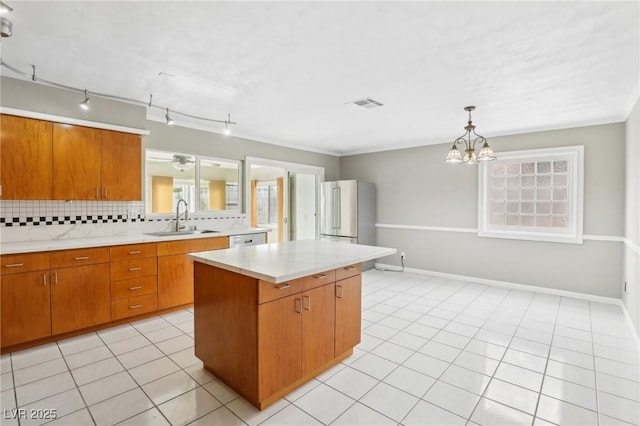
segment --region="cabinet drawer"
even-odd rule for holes
[[[17,273],[44,270],[49,269],[49,253],[32,253],[28,254],[4,255],[0,257],[1,266],[0,271],[0,275],[12,274]]]
[[[156,257],[157,246],[156,243],[147,243],[145,244],[135,244],[110,247],[110,255],[111,261],[124,260],[151,257]]]
[[[306,291],[329,283],[334,282],[336,278],[336,274],[335,270],[329,270],[304,277],[302,278],[303,282],[303,291]]]
[[[109,248],[105,247],[98,248],[92,248],[56,251],[50,252],[50,265],[51,269],[57,268],[61,268],[103,263],[109,262]]]
[[[358,263],[339,268],[335,270],[336,274],[336,281],[337,281],[361,274],[362,270],[361,264]]]
[[[115,281],[141,277],[146,276],[153,276],[157,275],[157,260],[156,256],[151,258],[125,260],[111,263],[111,280]]]
[[[276,284],[267,281],[259,280],[258,285],[258,304],[260,304],[285,297],[302,291],[302,279],[297,279],[292,281]]]
[[[140,296],[157,292],[157,276],[148,276],[145,277],[111,282],[111,299],[120,299]]]
[[[157,293],[122,299],[111,301],[111,308],[112,320],[115,320],[141,314],[151,312],[157,310]]]
[[[202,238],[186,240],[181,240],[158,243],[157,251],[157,255],[160,256],[189,253],[192,252],[204,251],[228,248],[229,246],[229,237],[224,237]]]

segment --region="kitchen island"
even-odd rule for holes
[[[304,240],[204,252],[189,255],[194,262],[194,291],[195,355],[203,361],[205,367],[257,408],[263,409],[352,354],[354,346],[360,342],[361,306],[361,263],[396,253],[395,249],[380,247],[312,240]]]

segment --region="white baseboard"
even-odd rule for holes
[[[636,349],[640,351],[640,335],[639,337],[640,330],[636,330],[635,325],[633,321],[626,308],[626,306],[621,300],[621,305],[622,311],[626,321],[629,328],[632,332],[632,336],[635,344],[636,345]]]
[[[555,289],[531,285],[514,283],[488,279],[441,272],[414,268],[409,268],[405,267],[403,271],[412,273],[435,276],[496,286],[500,287],[540,293],[573,298],[589,301],[603,303],[612,304],[620,306],[628,326],[637,349],[640,350],[640,338],[633,322],[622,300],[623,299],[593,295],[582,293]],[[398,266],[380,263],[376,263],[374,267],[399,272]]]
[[[405,268],[406,272],[436,276],[452,279],[467,281],[508,288],[542,293],[585,300],[602,303],[621,305],[623,300],[617,298],[600,296],[576,292],[555,289],[531,285],[514,283],[488,279],[440,272],[413,268]],[[377,268],[388,269],[397,269],[399,266],[393,265],[375,263]]]

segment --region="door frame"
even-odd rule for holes
[[[280,168],[284,169],[284,177],[285,183],[283,186],[284,204],[283,208],[287,221],[285,229],[284,241],[289,241],[290,236],[289,219],[289,183],[288,181],[289,173],[296,172],[312,174],[316,174],[316,202],[315,229],[316,239],[318,239],[320,234],[319,224],[320,192],[321,184],[325,178],[325,168],[323,167],[297,163],[283,161],[250,156],[246,156],[244,167],[244,212],[248,217],[251,212],[251,165],[257,165]]]

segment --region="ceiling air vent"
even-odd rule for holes
[[[362,99],[356,100],[348,103],[351,103],[357,106],[368,109],[379,107],[384,105],[382,103],[375,100],[371,98],[364,98]]]

